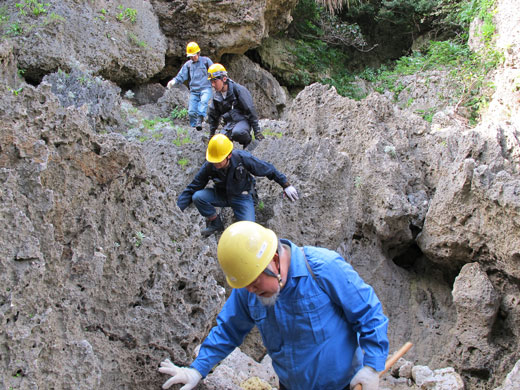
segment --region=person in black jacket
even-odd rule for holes
[[[209,108],[208,121],[210,132],[210,137],[214,136],[222,117],[223,123],[223,127],[221,133],[225,134],[228,138],[241,144],[244,149],[248,146],[252,139],[251,134],[252,129],[256,140],[261,140],[265,137],[261,134],[257,114],[251,94],[248,89],[228,78],[227,71],[221,64],[215,63],[208,68],[208,77],[215,92],[214,96]]]
[[[200,232],[205,238],[216,232],[224,230],[224,226],[214,207],[232,207],[237,221],[245,220],[255,222],[255,211],[252,193],[254,189],[255,180],[253,176],[266,177],[277,182],[284,190],[285,195],[292,201],[296,201],[298,197],[297,191],[288,181],[285,175],[276,170],[274,166],[253,156],[247,151],[233,150],[233,142],[223,134],[217,134],[211,138],[207,147],[206,160],[192,181],[179,196],[177,202],[178,207],[183,211],[193,202],[202,216],[207,217],[207,227]],[[211,179],[215,184],[213,188],[205,188]]]

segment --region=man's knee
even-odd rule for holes
[[[243,145],[248,145],[251,141],[251,135],[249,130],[243,129],[241,129],[237,131],[233,130],[232,135],[232,140],[237,142]]]
[[[192,199],[193,203],[198,204],[199,204],[204,201],[203,198],[203,192],[201,189],[200,191],[196,191],[192,196]]]

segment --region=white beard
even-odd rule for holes
[[[263,306],[274,306],[274,304],[275,304],[280,292],[280,288],[278,288],[278,291],[270,297],[262,297],[258,296],[258,298]]]

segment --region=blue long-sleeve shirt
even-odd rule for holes
[[[208,68],[213,64],[212,60],[208,57],[200,56],[198,61],[194,62],[190,59],[183,65],[178,73],[175,77],[177,83],[181,84],[188,80],[189,80],[189,87],[190,91],[195,92],[200,92],[206,89],[211,89],[211,83],[208,79]]]
[[[241,344],[247,333],[257,325],[281,383],[293,390],[328,390],[343,389],[362,366],[367,365],[379,371],[383,370],[388,352],[387,326],[389,321],[383,313],[381,304],[374,291],[338,253],[322,248],[304,247],[305,255],[315,276],[310,275],[301,249],[286,239],[281,241],[291,246],[291,261],[287,281],[274,306],[270,307],[263,306],[255,295],[244,289],[234,289],[217,318],[217,323],[203,343],[198,356],[191,366],[199,371],[204,378],[211,368]]]

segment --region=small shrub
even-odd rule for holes
[[[177,163],[178,164],[182,167],[184,168],[187,164],[188,164],[189,160],[185,158],[182,158],[178,160]]]
[[[18,8],[18,13],[23,16],[29,14],[37,17],[43,14],[46,14],[51,3],[42,3],[36,0],[25,0],[14,5]]]
[[[130,23],[135,23],[137,19],[137,10],[132,8],[124,8],[122,4],[117,7],[120,11],[122,11],[117,14],[116,19],[121,22],[128,21],[132,22]]]
[[[142,241],[145,237],[145,236],[141,231],[137,231],[134,237],[134,242],[136,247],[140,247],[142,243]]]
[[[185,119],[188,115],[188,110],[185,108],[179,108],[177,105],[172,111],[170,115],[170,118],[171,116],[172,120],[177,119]]]
[[[131,43],[132,43],[137,46],[145,48],[147,45],[146,41],[142,40],[139,39],[134,33],[130,32],[128,32],[128,37]]]
[[[269,128],[265,128],[261,133],[266,137],[274,137],[279,139],[283,136],[282,132],[278,131],[278,132],[273,130]]]

